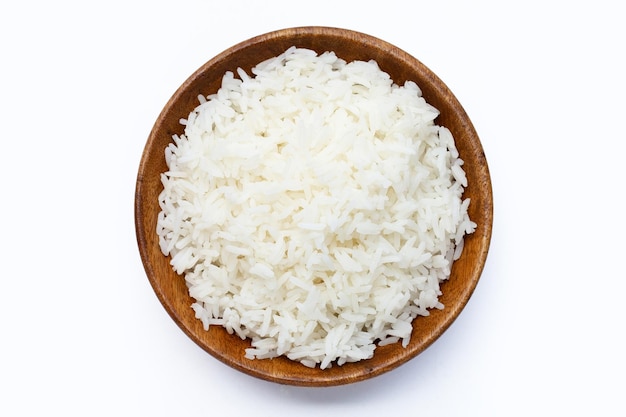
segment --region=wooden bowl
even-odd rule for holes
[[[167,103],[156,121],[147,141],[140,164],[136,183],[135,210],[136,235],[142,261],[148,278],[158,298],[171,317],[190,338],[208,353],[231,367],[255,377],[283,384],[303,386],[328,386],[352,383],[376,376],[393,369],[413,358],[433,343],[453,322],[467,303],[477,284],[485,263],[490,242],[493,213],[491,183],[486,159],[478,136],[467,114],[447,86],[421,62],[395,46],[369,35],[348,30],[324,27],[300,27],[281,30],[261,35],[237,44],[211,59],[188,78],[179,88]],[[414,319],[410,344],[405,349],[398,343],[377,348],[372,359],[321,370],[308,368],[283,357],[267,360],[249,360],[244,357],[245,350],[250,344],[220,327],[212,327],[206,332],[190,307],[193,301],[188,294],[184,279],[173,271],[167,258],[160,252],[156,230],[157,216],[160,210],[156,199],[162,188],[159,175],[167,169],[164,158],[164,149],[171,140],[172,135],[184,131],[178,120],[187,116],[198,103],[197,95],[215,93],[220,86],[223,74],[241,67],[249,73],[251,68],[261,61],[278,55],[293,45],[314,50],[320,53],[331,50],[346,61],[375,59],[383,71],[388,72],[396,84],[403,84],[405,80],[413,80],[421,87],[424,98],[442,112],[436,122],[451,129],[469,181],[464,196],[471,198],[469,216],[477,225],[477,230],[466,238],[463,254],[453,265],[450,279],[442,284],[440,301],[446,306],[443,310],[432,310],[430,316]]]

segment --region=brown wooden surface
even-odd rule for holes
[[[491,182],[486,159],[478,136],[464,109],[442,81],[418,60],[389,43],[365,34],[341,29],[321,27],[301,27],[281,30],[256,37],[236,45],[211,59],[187,79],[166,104],[149,135],[140,164],[136,181],[135,212],[136,236],[142,261],[148,278],[158,298],[171,317],[192,340],[213,356],[234,368],[253,376],[278,383],[305,386],[329,386],[357,382],[391,370],[413,358],[433,343],[453,322],[467,303],[477,284],[485,263],[490,242],[493,213]],[[468,186],[463,197],[471,198],[469,213],[471,218],[478,226],[476,231],[466,238],[464,251],[461,258],[454,263],[450,280],[442,284],[441,302],[446,306],[444,310],[433,310],[429,317],[418,317],[413,323],[413,333],[409,346],[403,349],[399,343],[377,348],[372,359],[333,367],[325,370],[311,369],[282,357],[269,360],[249,360],[244,357],[244,350],[250,344],[218,327],[205,331],[190,307],[193,301],[188,294],[183,278],[174,273],[167,258],[160,252],[156,230],[157,216],[160,210],[156,199],[162,188],[159,175],[167,169],[164,159],[164,150],[173,135],[183,133],[179,118],[185,118],[198,103],[197,96],[213,93],[220,87],[223,74],[228,70],[233,71],[239,66],[248,72],[259,62],[278,55],[293,45],[322,52],[331,50],[346,61],[375,59],[383,71],[387,72],[398,85],[407,80],[415,81],[420,87],[426,100],[441,111],[437,123],[448,127],[454,136],[468,179]]]

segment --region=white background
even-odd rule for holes
[[[624,237],[624,128],[626,81],[624,12],[617,1],[383,1],[379,3],[327,1],[126,1],[93,2],[33,0],[0,5],[0,66],[2,270],[0,284],[0,416],[209,415],[218,412],[238,416],[426,415],[430,416],[593,415],[625,415],[626,376]],[[290,387],[261,381],[226,367],[192,343],[166,314],[149,285],[136,247],[133,213],[135,179],[143,147],[156,116],[177,87],[204,62],[232,45],[265,32],[300,25],[337,26],[364,32],[393,43],[421,60],[450,87],[473,120],[484,147],[492,174],[495,214],[491,251],[482,278],[466,309],[448,331],[425,352],[402,367],[366,382],[324,389]]]

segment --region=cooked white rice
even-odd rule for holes
[[[440,282],[449,278],[452,262],[461,255],[464,235],[476,228],[466,212],[470,201],[461,197],[467,181],[450,131],[433,123],[439,111],[424,101],[418,86],[410,81],[399,87],[372,61],[345,62],[330,51],[319,55],[307,49],[291,48],[279,56],[256,65],[250,76],[241,69],[224,74],[222,85],[217,94],[199,98],[201,104],[181,122],[185,127],[184,135],[175,135],[165,154],[168,170],[161,177],[164,188],[159,197],[160,211],[157,228],[161,250],[178,274],[184,275],[197,317],[207,330],[210,325],[224,326],[228,332],[252,340],[245,357],[261,359],[284,355],[307,366],[325,368],[372,357],[376,346],[398,342],[408,345],[414,318],[445,307],[439,302]]]

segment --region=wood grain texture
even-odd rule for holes
[[[141,160],[136,181],[135,208],[136,235],[143,266],[156,295],[170,316],[191,339],[211,355],[230,366],[249,375],[278,383],[302,386],[328,386],[352,383],[376,376],[393,369],[413,358],[433,343],[454,321],[468,302],[478,282],[486,260],[490,242],[493,214],[492,188],[487,162],[478,136],[471,121],[461,105],[444,83],[417,59],[387,42],[365,34],[343,29],[324,27],[301,27],[280,30],[255,37],[232,47],[208,61],[185,81],[166,104],[150,132]],[[278,55],[293,45],[314,50],[319,53],[333,51],[346,61],[374,59],[385,72],[399,85],[410,79],[419,85],[426,100],[441,111],[436,123],[449,128],[453,132],[469,183],[463,196],[471,198],[469,210],[470,218],[478,225],[476,231],[466,238],[464,251],[460,259],[454,263],[450,279],[442,285],[441,301],[446,307],[442,310],[433,310],[430,316],[414,319],[411,343],[405,348],[395,344],[377,348],[372,359],[333,367],[325,370],[311,369],[282,357],[269,360],[247,360],[244,355],[249,343],[229,334],[221,327],[213,327],[206,332],[190,307],[193,301],[188,294],[183,278],[174,273],[167,258],[160,252],[156,230],[157,216],[160,210],[157,197],[162,189],[159,175],[167,169],[164,158],[164,150],[174,134],[181,134],[183,130],[178,119],[186,117],[197,104],[197,96],[213,93],[220,87],[223,74],[241,67],[249,73],[251,68],[261,61]]]

